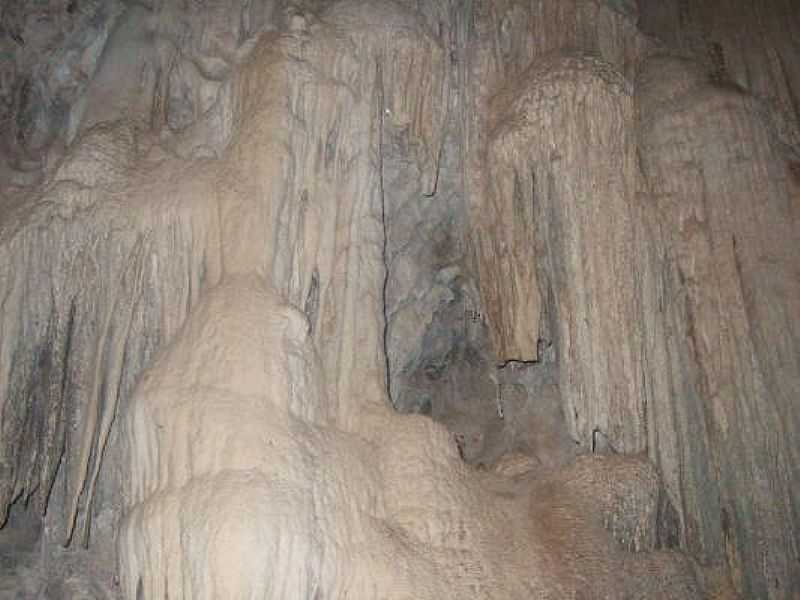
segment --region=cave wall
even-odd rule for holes
[[[640,148],[644,178],[644,201],[648,203],[657,241],[658,302],[665,317],[665,331],[683,331],[683,337],[668,334],[663,366],[673,398],[667,403],[656,403],[652,410],[653,449],[666,464],[691,447],[682,475],[673,470],[673,484],[685,515],[682,536],[696,554],[710,559],[723,554],[741,585],[751,597],[779,597],[795,578],[797,566],[791,562],[796,542],[791,531],[797,499],[797,479],[792,473],[798,446],[789,431],[795,428],[798,384],[797,345],[800,289],[796,275],[797,224],[785,161],[755,100],[736,90],[716,87],[685,63],[655,60],[640,73]],[[674,414],[661,412],[670,405]]]
[[[791,99],[796,78],[781,62],[797,63],[797,48],[791,24],[798,12],[779,2],[747,7],[734,3],[639,3],[640,14],[594,3],[487,3],[478,17],[470,67],[475,74],[471,90],[479,119],[472,121],[470,185],[471,213],[482,295],[498,360],[537,359],[537,342],[552,340],[557,348],[561,399],[571,436],[585,447],[593,446],[598,430],[616,450],[646,451],[660,469],[667,489],[661,533],[664,543],[681,545],[706,564],[727,562],[746,597],[790,597],[797,585],[796,490],[794,421],[798,384],[797,191],[791,168],[798,148],[794,135],[797,112]],[[732,58],[722,65],[717,44]]]
[[[794,3],[789,0],[769,0],[757,3],[739,2],[735,0],[670,0],[663,2],[640,0],[640,23],[642,30],[667,42],[671,50],[702,64],[712,81],[739,87],[760,100],[759,111],[765,113],[766,121],[772,133],[796,161],[800,141],[800,75],[797,63],[798,27],[800,16]]]
[[[2,182],[0,190],[0,522],[29,504],[43,519],[42,547],[72,544],[66,555],[109,564],[90,575],[105,585],[98,598],[311,597],[462,598],[565,597],[593,576],[598,596],[689,598],[731,581],[743,597],[790,598],[799,585],[796,399],[800,393],[798,240],[797,14],[788,3],[534,1],[409,2],[224,2],[208,4],[96,2],[9,3],[2,9]],[[390,403],[402,412],[424,412],[451,429],[387,410]],[[469,470],[462,461],[490,465],[491,474]],[[243,528],[241,514],[260,525]]]

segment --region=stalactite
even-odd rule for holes
[[[94,489],[106,443],[119,404],[128,396],[138,374],[161,342],[174,334],[197,296],[219,270],[215,253],[217,235],[214,215],[193,201],[201,180],[178,185],[170,203],[153,204],[146,185],[131,184],[126,180],[137,176],[119,136],[104,126],[62,167],[54,182],[38,197],[30,197],[4,220],[0,238],[3,319],[0,325],[0,355],[4,356],[1,399],[3,412],[3,467],[8,476],[3,478],[0,504],[4,511],[18,496],[34,496],[43,513],[59,468],[73,497],[62,515],[54,516],[54,525],[67,539],[80,516],[88,529]],[[108,167],[98,174],[89,164],[97,160]],[[17,419],[27,419],[32,430],[16,427]],[[46,370],[30,370],[30,365],[47,365]]]
[[[749,5],[743,21],[711,13],[740,0],[633,2],[629,0],[299,0],[219,0],[181,9],[180,3],[54,2],[34,27],[27,3],[13,3],[0,16],[0,118],[12,134],[0,147],[0,525],[32,506],[41,517],[35,584],[40,597],[87,593],[114,598],[371,598],[402,599],[615,597],[681,599],[740,595],[781,600],[797,588],[797,461],[798,338],[796,86],[788,0]],[[469,402],[483,410],[491,427],[440,409]],[[0,534],[0,596],[9,589]],[[87,22],[85,31],[59,37],[65,24]]]

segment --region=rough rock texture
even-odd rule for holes
[[[499,264],[532,264],[534,270],[524,279],[537,286],[538,296],[548,301],[529,322],[543,324],[536,337],[552,340],[558,350],[560,390],[571,435],[586,445],[597,428],[604,432],[621,452],[641,452],[645,447],[644,408],[642,330],[637,316],[641,311],[637,285],[636,240],[631,204],[635,199],[634,145],[631,135],[634,115],[631,89],[613,68],[592,58],[565,57],[560,54],[536,61],[519,79],[521,85],[504,89],[491,104],[494,117],[488,153],[490,191],[485,198],[509,213],[506,222],[529,238],[523,245],[530,256],[527,261],[498,260]],[[506,276],[498,279],[482,276],[481,281],[515,284],[520,276]],[[501,247],[513,234],[494,237]],[[510,293],[502,300],[512,305],[518,293]],[[592,120],[597,112],[605,114],[602,123]]]
[[[800,289],[797,158],[791,123],[797,57],[791,30],[766,19],[788,9],[777,1],[746,14],[774,24],[720,46],[743,48],[740,63],[706,51],[703,26],[732,35],[730,26],[693,2],[561,1],[243,1],[71,2],[9,3],[1,7],[3,164],[0,172],[0,593],[16,598],[387,598],[656,598],[743,597],[793,598],[800,587],[798,564],[798,426]],[[8,560],[9,543],[24,550]]]
[[[120,3],[112,2],[55,0],[42,2],[27,2],[12,0],[3,4],[0,15],[0,121],[8,135],[4,136],[2,150],[4,179],[11,178],[19,182],[30,182],[36,179],[35,173],[44,167],[48,151],[58,137],[72,139],[81,120],[73,118],[72,107],[84,93],[97,69],[103,49],[122,9]]]
[[[388,128],[384,143],[383,179],[386,231],[386,259],[387,277],[385,291],[389,385],[393,405],[402,411],[430,413],[439,398],[430,388],[430,384],[446,377],[448,368],[459,362],[456,357],[468,348],[479,354],[482,347],[480,333],[466,313],[480,304],[467,260],[465,200],[460,184],[462,165],[458,148],[450,142],[445,148],[435,196],[425,196],[419,188],[419,176],[405,135]],[[452,139],[460,139],[452,121],[448,129]],[[487,379],[488,368],[482,374]]]
[[[600,57],[627,76],[633,74],[646,42],[636,29],[631,17],[604,3],[587,0],[540,0],[536,2],[481,2],[475,12],[475,33],[467,51],[467,93],[470,109],[464,114],[468,120],[468,186],[474,242],[477,253],[482,301],[488,317],[493,345],[499,360],[536,360],[538,339],[543,328],[539,322],[544,301],[536,275],[534,230],[528,226],[534,207],[520,198],[521,205],[515,210],[510,202],[512,195],[531,195],[530,173],[510,175],[491,172],[498,167],[491,155],[503,128],[512,132],[520,115],[498,114],[504,110],[513,110],[510,105],[516,89],[528,84],[535,94],[535,86],[529,80],[540,57],[559,51],[567,51]],[[491,109],[495,96],[507,97],[504,108]],[[518,100],[516,111],[523,110]],[[588,110],[603,110],[599,106]]]
[[[288,15],[278,10],[275,0],[218,0],[201,4],[166,0],[142,3],[113,0],[50,0],[31,2],[12,0],[3,4],[0,16],[0,121],[8,132],[0,149],[1,188],[9,184],[26,185],[39,182],[56,166],[77,135],[96,124],[126,118],[162,137],[164,144],[180,155],[189,157],[216,156],[230,140],[230,76],[253,47],[260,34],[284,22]]]
[[[364,368],[377,391],[383,388],[380,325],[363,318],[356,322],[355,301],[368,290],[380,303],[382,237],[379,186],[379,140],[384,108],[436,148],[436,105],[422,115],[410,97],[394,94],[370,61],[354,59],[368,52],[382,61],[385,46],[400,54],[399,60],[386,59],[388,81],[403,80],[409,90],[424,90],[414,98],[443,97],[443,89],[428,91],[425,85],[437,85],[431,68],[397,74],[390,69],[411,65],[400,44],[387,44],[394,29],[357,32],[360,48],[347,46],[332,27],[311,45],[308,31],[300,31],[263,47],[261,54],[237,79],[240,103],[233,122],[259,123],[241,134],[225,163],[183,163],[155,152],[133,164],[146,149],[136,148],[136,135],[125,124],[95,127],[85,135],[45,188],[9,207],[3,229],[4,307],[3,354],[6,426],[4,503],[37,490],[43,504],[49,492],[65,441],[60,411],[79,409],[67,397],[73,384],[93,398],[84,417],[68,415],[83,430],[72,444],[83,445],[75,472],[81,483],[88,468],[94,480],[119,394],[125,394],[152,350],[175,333],[207,277],[214,280],[221,270],[268,270],[286,295],[312,312],[317,336],[324,337],[323,360],[329,360],[333,387],[353,369]],[[372,336],[374,363],[357,364],[337,350],[341,339],[337,327],[347,328],[363,342]],[[358,261],[375,270],[373,277],[347,278],[335,274]],[[338,60],[341,84],[319,75],[331,71],[309,60]],[[401,40],[414,33],[415,22],[391,22]],[[341,29],[354,16],[345,4],[336,15]],[[320,87],[327,93],[340,93],[346,107],[319,93]],[[436,175],[435,159],[423,162],[429,165],[427,187]],[[31,452],[31,432],[43,432],[32,439],[46,446]],[[273,95],[247,94],[248,88],[270,90]],[[285,177],[283,169],[296,168],[296,180]],[[429,84],[414,85],[414,77],[425,77]],[[237,231],[221,244],[220,233]],[[360,114],[352,104],[354,93],[360,101]],[[355,218],[351,233],[341,228]],[[382,315],[379,305],[365,314]],[[328,193],[346,198],[332,203]],[[272,150],[282,146],[298,155]],[[265,187],[261,193],[242,184]],[[286,102],[285,113],[274,110]],[[80,339],[73,338],[78,323]],[[409,44],[407,53],[419,52]]]
[[[752,95],[709,71],[703,59],[683,71],[670,61],[650,62],[638,78],[632,79],[660,43],[616,33],[609,45],[589,27],[580,27],[556,43],[546,35],[532,43],[544,51],[561,42],[566,53],[536,54],[518,41],[532,39],[511,33],[531,27],[525,17],[531,6],[546,9],[550,2],[492,6],[484,16],[487,41],[482,43],[480,24],[469,68],[477,118],[472,129],[470,194],[481,291],[497,360],[537,359],[542,341],[556,345],[561,396],[570,433],[584,448],[595,447],[598,439],[623,452],[647,450],[664,475],[667,486],[660,517],[661,542],[685,547],[704,564],[726,563],[734,573],[735,587],[749,597],[790,597],[798,587],[795,454],[799,445],[791,433],[798,382],[798,286],[796,192],[790,176],[791,136],[779,126],[767,92]],[[671,214],[655,209],[653,197],[669,199]],[[786,37],[760,38],[761,44],[783,44]],[[648,6],[642,20],[651,20],[655,6]],[[692,222],[692,243],[683,233]],[[581,18],[565,8],[572,24]],[[734,413],[744,420],[733,426]]]
[[[767,0],[760,2],[741,2],[737,0],[668,0],[664,1],[640,0],[640,22],[643,29],[664,39],[674,50],[690,56],[704,67],[710,79],[717,83],[735,86],[747,91],[761,101],[758,110],[766,115],[766,121],[774,136],[791,149],[796,161],[800,155],[800,67],[797,60],[798,32],[800,28],[800,12],[793,0]]]
[[[650,61],[638,78],[640,154],[647,202],[658,250],[656,263],[658,307],[648,313],[664,320],[653,328],[664,332],[652,354],[654,383],[667,389],[650,410],[651,453],[663,467],[666,487],[682,521],[679,534],[682,544],[708,563],[723,558],[731,565],[737,586],[749,597],[782,598],[794,592],[800,575],[797,562],[798,446],[792,432],[798,427],[797,399],[800,392],[800,290],[796,204],[786,164],[755,99],[737,90],[712,84],[684,61],[663,58]]]
[[[381,142],[384,121],[405,129],[414,144],[414,158],[419,164],[419,186],[425,194],[434,192],[446,110],[446,52],[416,20],[392,3],[376,4],[369,10],[355,2],[342,2],[320,17],[320,23],[295,23],[302,29],[263,46],[237,82],[238,97],[242,101],[241,120],[247,123],[226,159],[225,182],[220,186],[224,268],[231,272],[255,270],[265,274],[284,297],[307,313],[327,377],[329,399],[343,426],[358,416],[351,399],[356,393],[370,395],[380,403],[386,396],[385,356],[383,351],[384,207],[381,192]]]
[[[658,479],[651,465],[634,459],[585,459],[559,475],[532,484],[488,477],[477,481],[465,468],[444,430],[425,418],[400,416],[362,396],[352,399],[361,405],[359,434],[342,432],[328,413],[323,377],[302,313],[286,305],[256,277],[228,277],[202,300],[180,333],[142,378],[123,423],[126,515],[120,540],[122,591],[126,598],[316,598],[560,598],[586,594],[586,575],[592,577],[590,597],[691,598],[698,593],[690,570],[674,554],[629,554],[617,549],[601,524],[626,532],[633,547],[652,548]]]
[[[220,273],[219,232],[216,210],[201,200],[212,188],[202,164],[185,166],[187,177],[179,182],[156,178],[147,162],[133,166],[136,136],[122,125],[97,127],[84,137],[47,187],[6,205],[0,232],[0,265],[1,297],[0,348],[2,355],[2,447],[0,451],[0,505],[4,510],[19,497],[34,499],[39,511],[44,512],[60,467],[69,498],[60,522],[62,542],[69,538],[78,518],[90,512],[102,458],[121,397],[123,401],[155,349],[174,334],[204,286]]]

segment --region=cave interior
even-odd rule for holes
[[[800,599],[800,205],[800,4],[791,0],[2,0],[0,18],[0,600],[245,600]]]

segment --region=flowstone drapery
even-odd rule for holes
[[[749,94],[736,61],[736,82],[703,64],[688,46],[646,36],[638,28],[635,3],[624,1],[218,1],[184,10],[175,2],[58,4],[69,16],[52,22],[59,32],[91,22],[86,34],[50,32],[16,54],[12,100],[1,108],[14,125],[1,153],[0,252],[0,513],[6,532],[40,523],[17,537],[38,544],[9,576],[0,560],[0,596],[150,599],[434,599],[791,597],[800,580],[796,543],[798,491],[795,399],[800,391],[797,197],[789,108],[792,69]],[[37,34],[28,9],[16,2],[0,12],[0,26],[22,40]],[[657,29],[668,11],[641,1],[643,26]],[[72,49],[68,59],[34,60],[40,46]]]

